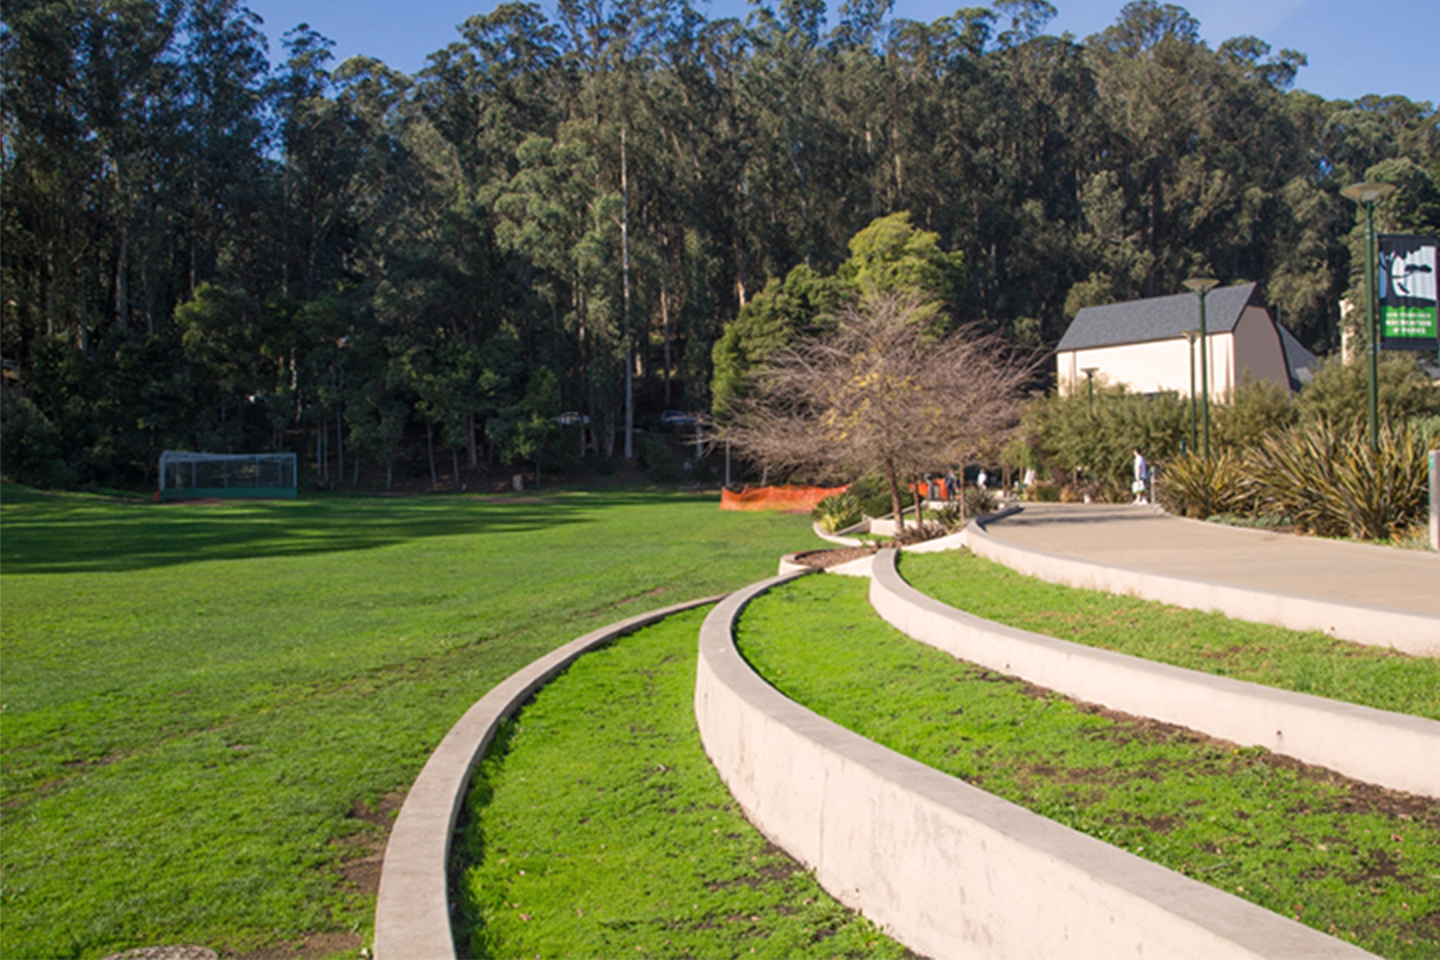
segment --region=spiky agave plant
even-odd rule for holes
[[[1243,462],[1228,450],[1207,458],[1195,452],[1176,458],[1165,465],[1156,484],[1156,492],[1163,506],[1171,512],[1199,519],[1222,513],[1250,513],[1255,505],[1254,486],[1246,473]]]
[[[812,512],[812,517],[825,532],[833,533],[856,524],[863,518],[860,500],[850,491],[826,497],[820,500]]]
[[[1427,503],[1428,471],[1425,433],[1402,424],[1385,424],[1379,432],[1377,449],[1371,449],[1363,422],[1338,424],[1322,419],[1268,437],[1246,457],[1246,468],[1256,485],[1262,503],[1289,516],[1304,527],[1322,535],[1345,535],[1362,540],[1386,540],[1421,520]]]

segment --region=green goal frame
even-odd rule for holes
[[[298,496],[296,455],[292,453],[248,454],[215,454],[181,451],[163,451],[159,466],[159,497],[162,502],[199,499],[269,498],[293,499]]]

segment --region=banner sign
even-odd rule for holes
[[[1437,240],[1430,236],[1380,235],[1379,239],[1379,305],[1382,349],[1436,350],[1440,343],[1440,327],[1437,323]]]

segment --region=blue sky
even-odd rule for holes
[[[1300,71],[1296,86],[1332,99],[1354,99],[1369,93],[1400,93],[1414,100],[1440,101],[1440,1],[1416,0],[1384,6],[1352,0],[1196,0],[1181,4],[1200,21],[1202,37],[1214,48],[1229,37],[1253,34],[1278,49],[1293,48],[1307,54],[1310,65]],[[422,69],[428,54],[459,38],[454,27],[467,17],[493,9],[498,3],[478,0],[423,0],[409,5],[386,0],[249,0],[248,6],[263,17],[273,59],[279,57],[282,33],[303,21],[336,42],[335,53],[340,59],[357,54],[370,55],[408,74]],[[1081,39],[1113,23],[1124,0],[1052,0],[1060,13],[1048,32],[1071,32]],[[894,16],[929,22],[960,7],[984,5],[983,0],[897,0]],[[698,0],[707,17],[744,16],[749,8],[742,0]]]

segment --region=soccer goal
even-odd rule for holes
[[[295,498],[297,493],[296,454],[290,453],[229,455],[165,450],[161,455],[159,469],[159,494],[162,501],[205,498]]]

